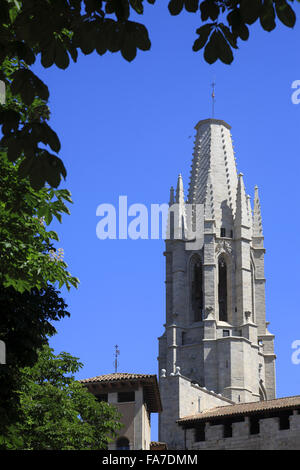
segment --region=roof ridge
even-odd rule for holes
[[[131,379],[138,378],[145,378],[156,377],[156,374],[146,374],[140,373],[120,372],[112,372],[114,373],[103,374],[79,380],[79,382],[85,382],[94,381],[102,379],[102,381],[106,379],[108,379],[106,380],[133,378]]]

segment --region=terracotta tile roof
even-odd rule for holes
[[[145,393],[145,400],[148,405],[149,412],[162,412],[162,407],[159,389],[156,374],[146,374],[124,373],[116,372],[118,373],[114,373],[97,376],[91,378],[79,380],[79,382],[89,387],[91,392],[95,393],[91,387],[100,387],[107,390],[107,387],[122,385],[127,382],[133,382],[140,383],[143,385]]]
[[[281,398],[270,400],[254,402],[242,403],[226,406],[216,407],[194,415],[184,417],[176,421],[180,425],[202,421],[208,421],[219,418],[231,417],[240,415],[257,414],[269,411],[283,410],[296,408],[300,408],[300,395],[294,396]]]
[[[167,444],[163,442],[159,442],[153,441],[150,443],[150,450],[167,450]]]
[[[84,383],[108,382],[116,381],[131,380],[135,380],[146,379],[155,377],[156,379],[156,374],[140,374],[126,373],[122,373],[116,372],[118,373],[114,373],[103,375],[98,376],[86,379],[79,380],[79,382]]]

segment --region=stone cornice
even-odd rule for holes
[[[229,130],[231,130],[231,126],[223,120],[215,119],[211,118],[207,118],[209,119],[201,120],[196,124],[195,128],[197,131],[199,127],[204,124],[213,124],[222,125],[228,129]]]

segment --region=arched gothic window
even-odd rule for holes
[[[227,267],[225,259],[222,257],[219,258],[218,269],[219,280],[218,287],[218,292],[219,314],[219,320],[228,322],[227,321],[228,316],[227,311]]]
[[[260,380],[259,391],[260,401],[264,401],[267,400],[267,397],[265,388],[262,382],[262,380]]]
[[[198,256],[193,258],[191,264],[191,303],[193,315],[193,322],[202,321],[203,301],[203,275],[202,264],[201,260]]]
[[[130,450],[130,446],[129,441],[126,437],[120,437],[117,441],[116,446],[116,450]]]

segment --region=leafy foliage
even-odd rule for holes
[[[19,96],[24,104],[29,107],[37,100],[47,103],[49,92],[47,87],[28,67],[34,64],[39,55],[44,68],[55,65],[61,69],[66,69],[72,60],[76,63],[79,49],[85,54],[90,54],[95,51],[101,56],[107,52],[115,53],[120,52],[124,59],[130,62],[135,58],[138,50],[146,51],[150,49],[151,45],[147,29],[144,25],[130,19],[132,13],[143,15],[145,3],[154,4],[154,0],[0,0],[0,79],[5,82],[9,97],[16,100]],[[258,21],[264,30],[271,31],[276,27],[276,18],[287,27],[293,27],[296,20],[295,12],[290,4],[294,0],[169,0],[168,7],[171,15],[177,15],[184,11],[199,14],[203,23],[196,31],[199,36],[195,41],[193,47],[194,51],[204,50],[204,58],[210,65],[218,60],[229,65],[233,60],[233,50],[238,48],[238,40],[246,41],[249,37],[249,27]],[[66,178],[66,170],[61,159],[56,155],[60,149],[60,143],[56,134],[45,122],[45,116],[35,115],[34,122],[22,122],[19,112],[13,108],[11,99],[0,114],[3,136],[1,143],[8,151],[10,161],[14,162],[21,156],[26,159],[22,167],[22,176],[29,176],[32,188],[39,189],[47,182],[53,187],[58,187],[62,178]],[[17,68],[10,72],[7,67],[7,60],[16,59]],[[54,154],[42,146],[40,144],[50,147]]]
[[[69,290],[71,286],[78,287],[79,280],[71,275],[67,269],[67,264],[62,260],[53,259],[50,255],[55,248],[53,243],[59,239],[55,231],[47,231],[46,226],[55,217],[61,222],[61,213],[70,213],[64,201],[72,202],[70,192],[64,189],[60,190],[44,187],[38,191],[34,191],[26,179],[20,179],[18,173],[24,161],[19,164],[14,165],[8,161],[3,151],[0,155],[0,283],[5,287],[11,287],[20,292],[29,291],[35,287],[39,289],[44,288],[50,283],[54,284],[57,282],[60,289],[64,284]]]
[[[151,44],[145,26],[129,20],[131,9],[139,14],[143,13],[143,0],[71,0],[67,1],[31,0],[0,0],[0,80],[5,81],[8,97],[7,103],[0,114],[3,136],[0,144],[7,150],[10,161],[15,162],[20,157],[25,158],[20,171],[22,177],[28,176],[33,189],[40,189],[47,183],[56,189],[60,183],[61,179],[66,177],[66,170],[61,159],[43,146],[47,146],[57,154],[60,149],[60,143],[56,134],[45,121],[43,116],[23,122],[19,111],[14,108],[13,100],[19,98],[25,106],[30,107],[37,100],[47,103],[49,96],[48,88],[28,67],[35,63],[37,56],[40,56],[42,65],[47,68],[55,64],[58,68],[65,69],[69,66],[70,60],[76,62],[79,48],[84,54],[89,54],[96,50],[101,55],[108,51],[113,52],[120,51],[125,60],[132,61],[135,57],[138,49],[145,51],[150,49]],[[8,64],[15,60],[14,70],[9,70]],[[149,4],[155,0],[148,0]]]
[[[4,448],[30,450],[91,450],[104,449],[120,427],[119,416],[116,409],[107,403],[97,401],[95,397],[80,383],[76,381],[74,375],[83,365],[76,358],[65,352],[55,356],[49,346],[44,346],[39,353],[38,360],[32,368],[25,367],[21,372],[19,392],[21,407],[21,416],[18,422],[8,430],[7,434],[0,435],[0,444]]]
[[[0,309],[1,313],[0,330],[0,338],[7,345],[6,352],[6,365],[0,367],[0,422],[3,427],[9,424],[13,425],[19,413],[19,398],[15,391],[18,390],[21,377],[20,374],[20,368],[27,366],[33,366],[38,357],[37,352],[44,345],[48,344],[48,337],[56,333],[53,323],[69,315],[66,304],[59,295],[60,294],[53,286],[49,285],[45,288],[40,289],[34,288],[29,291],[20,292],[16,292],[13,287],[4,287],[0,283]]]
[[[276,26],[276,16],[286,27],[292,27],[295,25],[296,17],[293,9],[286,0],[227,0],[222,1],[216,0],[169,0],[169,10],[172,15],[178,15],[184,8],[189,12],[195,12],[200,11],[202,21],[206,23],[196,30],[199,37],[195,41],[193,47],[194,52],[204,48],[204,58],[210,65],[219,59],[226,64],[230,64],[233,60],[233,49],[238,49],[237,42],[239,38],[244,41],[249,38],[249,25],[253,24],[259,20],[263,29],[267,31],[272,31]]]
[[[57,135],[46,122],[50,116],[48,105],[49,92],[47,86],[29,70],[26,64],[15,59],[5,59],[1,69],[2,73],[5,77],[6,87],[6,104],[0,109],[0,120],[3,136],[1,140],[2,149],[6,151],[9,161],[14,162],[22,161],[19,172],[21,178],[29,176],[29,180],[32,187],[37,190],[43,187],[46,183],[55,188],[60,184],[61,176],[66,176],[66,170],[61,160],[55,155],[49,152],[48,148],[57,153],[60,149],[60,142]]]
[[[58,149],[58,139],[46,122],[49,117],[49,109],[46,102],[48,92],[37,79],[33,79],[36,88],[43,88],[43,99],[35,97],[30,105],[25,104],[26,97],[20,89],[23,85],[19,79],[19,66],[16,60],[5,59],[3,67],[19,91],[19,95],[14,96],[8,88],[7,103],[0,111],[0,120],[3,124],[2,131],[4,135],[0,152],[0,335],[0,339],[6,343],[7,365],[0,367],[0,425],[13,434],[14,424],[19,412],[19,405],[16,393],[20,378],[19,367],[31,366],[37,358],[37,349],[47,343],[47,336],[54,334],[55,330],[51,322],[67,316],[66,306],[54,286],[77,287],[79,281],[68,272],[67,265],[61,257],[56,255],[55,242],[59,241],[57,233],[46,228],[55,216],[61,223],[63,213],[70,214],[66,203],[72,203],[71,195],[67,189],[57,190],[48,186],[40,189],[33,189],[40,174],[32,172],[29,179],[25,177],[27,167],[33,164],[22,152],[22,148],[28,148],[28,143],[18,126],[29,129],[32,136]],[[49,172],[46,179],[51,183],[56,176]],[[31,77],[31,73],[25,66],[24,74]]]

